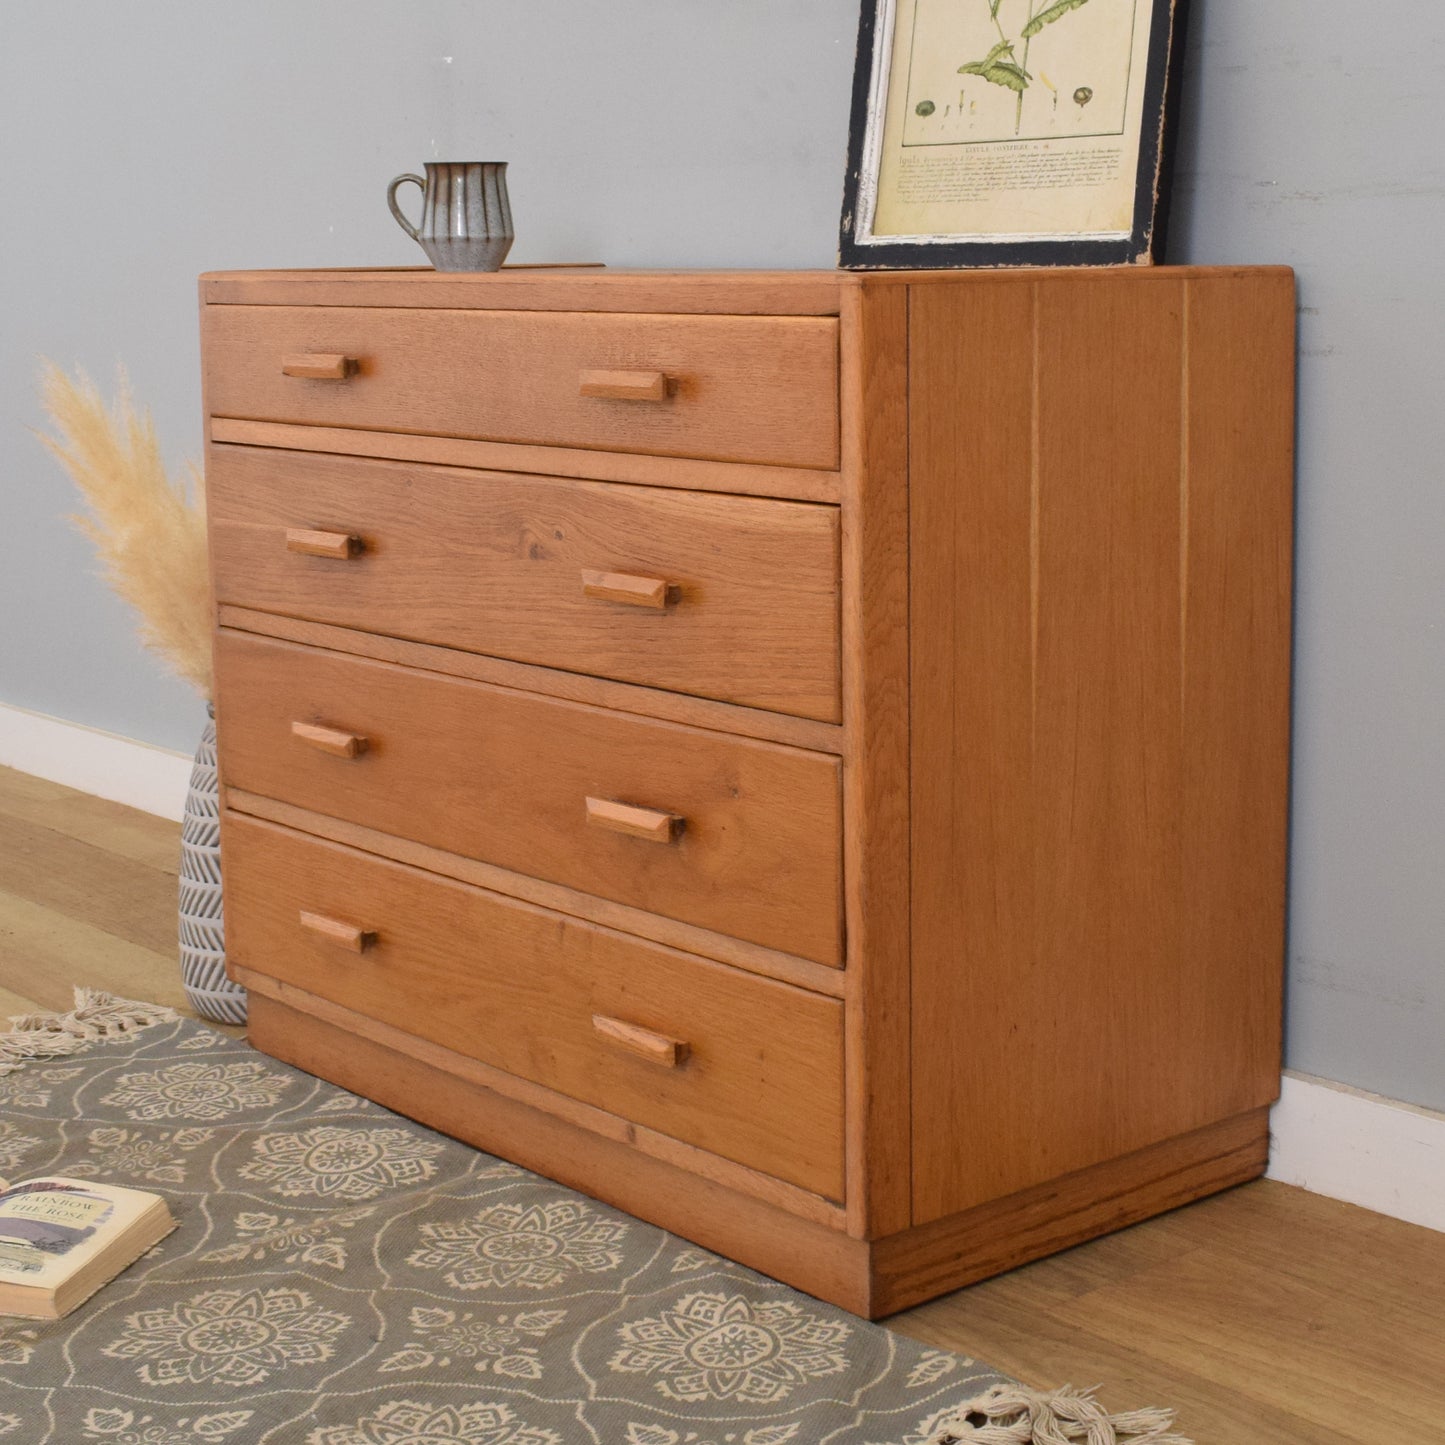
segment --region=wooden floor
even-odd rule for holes
[[[1262,1181],[896,1316],[889,1325],[932,1344],[971,1354],[1036,1385],[1102,1385],[1102,1396],[1115,1410],[1160,1403],[1180,1410],[1180,1428],[1201,1445],[1427,1445],[1445,1441],[1445,1235]],[[73,985],[88,985],[185,1009],[175,965],[176,825],[0,768],[0,1016],[69,1007]]]

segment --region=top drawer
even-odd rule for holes
[[[817,468],[838,466],[838,324],[835,318],[703,316],[211,305],[203,309],[208,410],[218,416]],[[302,358],[345,358],[332,379],[286,373],[320,368]],[[619,384],[634,397],[599,395]],[[631,380],[597,374],[627,372]]]

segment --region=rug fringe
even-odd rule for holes
[[[69,1056],[99,1041],[124,1035],[155,1024],[175,1021],[181,1016],[169,1007],[121,998],[97,989],[75,988],[72,1012],[12,1016],[12,1032],[0,1033],[0,1076],[15,1072],[28,1062]]]
[[[1077,1392],[1071,1385],[1052,1392],[1036,1392],[1019,1385],[998,1385],[963,1405],[939,1423],[925,1445],[1074,1445],[1192,1445],[1185,1437],[1171,1432],[1175,1412],[1164,1409],[1148,1409],[1109,1415],[1094,1397],[1097,1387]]]

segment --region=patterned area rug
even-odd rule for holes
[[[1081,1432],[1027,1433],[1042,1406],[988,1367],[878,1328],[553,1183],[444,1137],[166,1011],[89,994],[75,1016],[18,1020],[20,1032],[0,1037],[0,1175],[12,1179],[55,1173],[113,1181],[163,1193],[180,1228],[62,1323],[0,1319],[0,1445],[531,1445],[923,1445],[935,1439],[1019,1441],[1085,1439]],[[957,1408],[992,1387],[995,1405],[944,1431]],[[1136,1438],[1166,1444],[1168,1417],[1151,1412]]]

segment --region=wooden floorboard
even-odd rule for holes
[[[37,1005],[35,1000],[0,986],[0,1032],[8,1027],[7,1021],[36,1011]]]
[[[68,1010],[76,986],[100,988],[121,996],[161,1002],[191,1017],[178,976],[176,901],[180,845],[179,824],[0,767],[0,1021],[26,1012]],[[215,1026],[237,1035],[244,1030]]]
[[[1097,1385],[1113,1409],[1164,1403],[1178,1408],[1180,1428],[1200,1445],[1383,1445],[1387,1442],[1445,1442],[1445,1236],[1271,1182],[1254,1183],[964,1290],[891,1319],[888,1326],[937,1346],[973,1355],[1038,1386]],[[0,768],[0,1015],[69,1007],[73,986],[92,986],[185,1008],[177,976],[174,911],[179,828],[174,824]]]
[[[1163,1402],[1178,1407],[1186,1432],[1203,1445],[1381,1445],[1392,1440],[1445,1440],[1445,1235],[1262,1180],[893,1317],[890,1326],[937,1345],[964,1350],[1037,1384],[1102,1384],[1116,1409]]]
[[[179,1008],[184,1004],[176,953],[151,949],[88,922],[0,889],[0,985],[45,1010],[69,1009],[75,984],[96,987],[121,996],[137,997]],[[0,861],[0,880],[4,879],[4,864]]]
[[[94,925],[142,947],[164,954],[176,946],[176,876],[47,827],[0,815],[0,888],[10,895],[75,920]]]
[[[179,826],[144,812],[11,769],[0,767],[0,817],[36,825],[173,875],[179,871]]]

